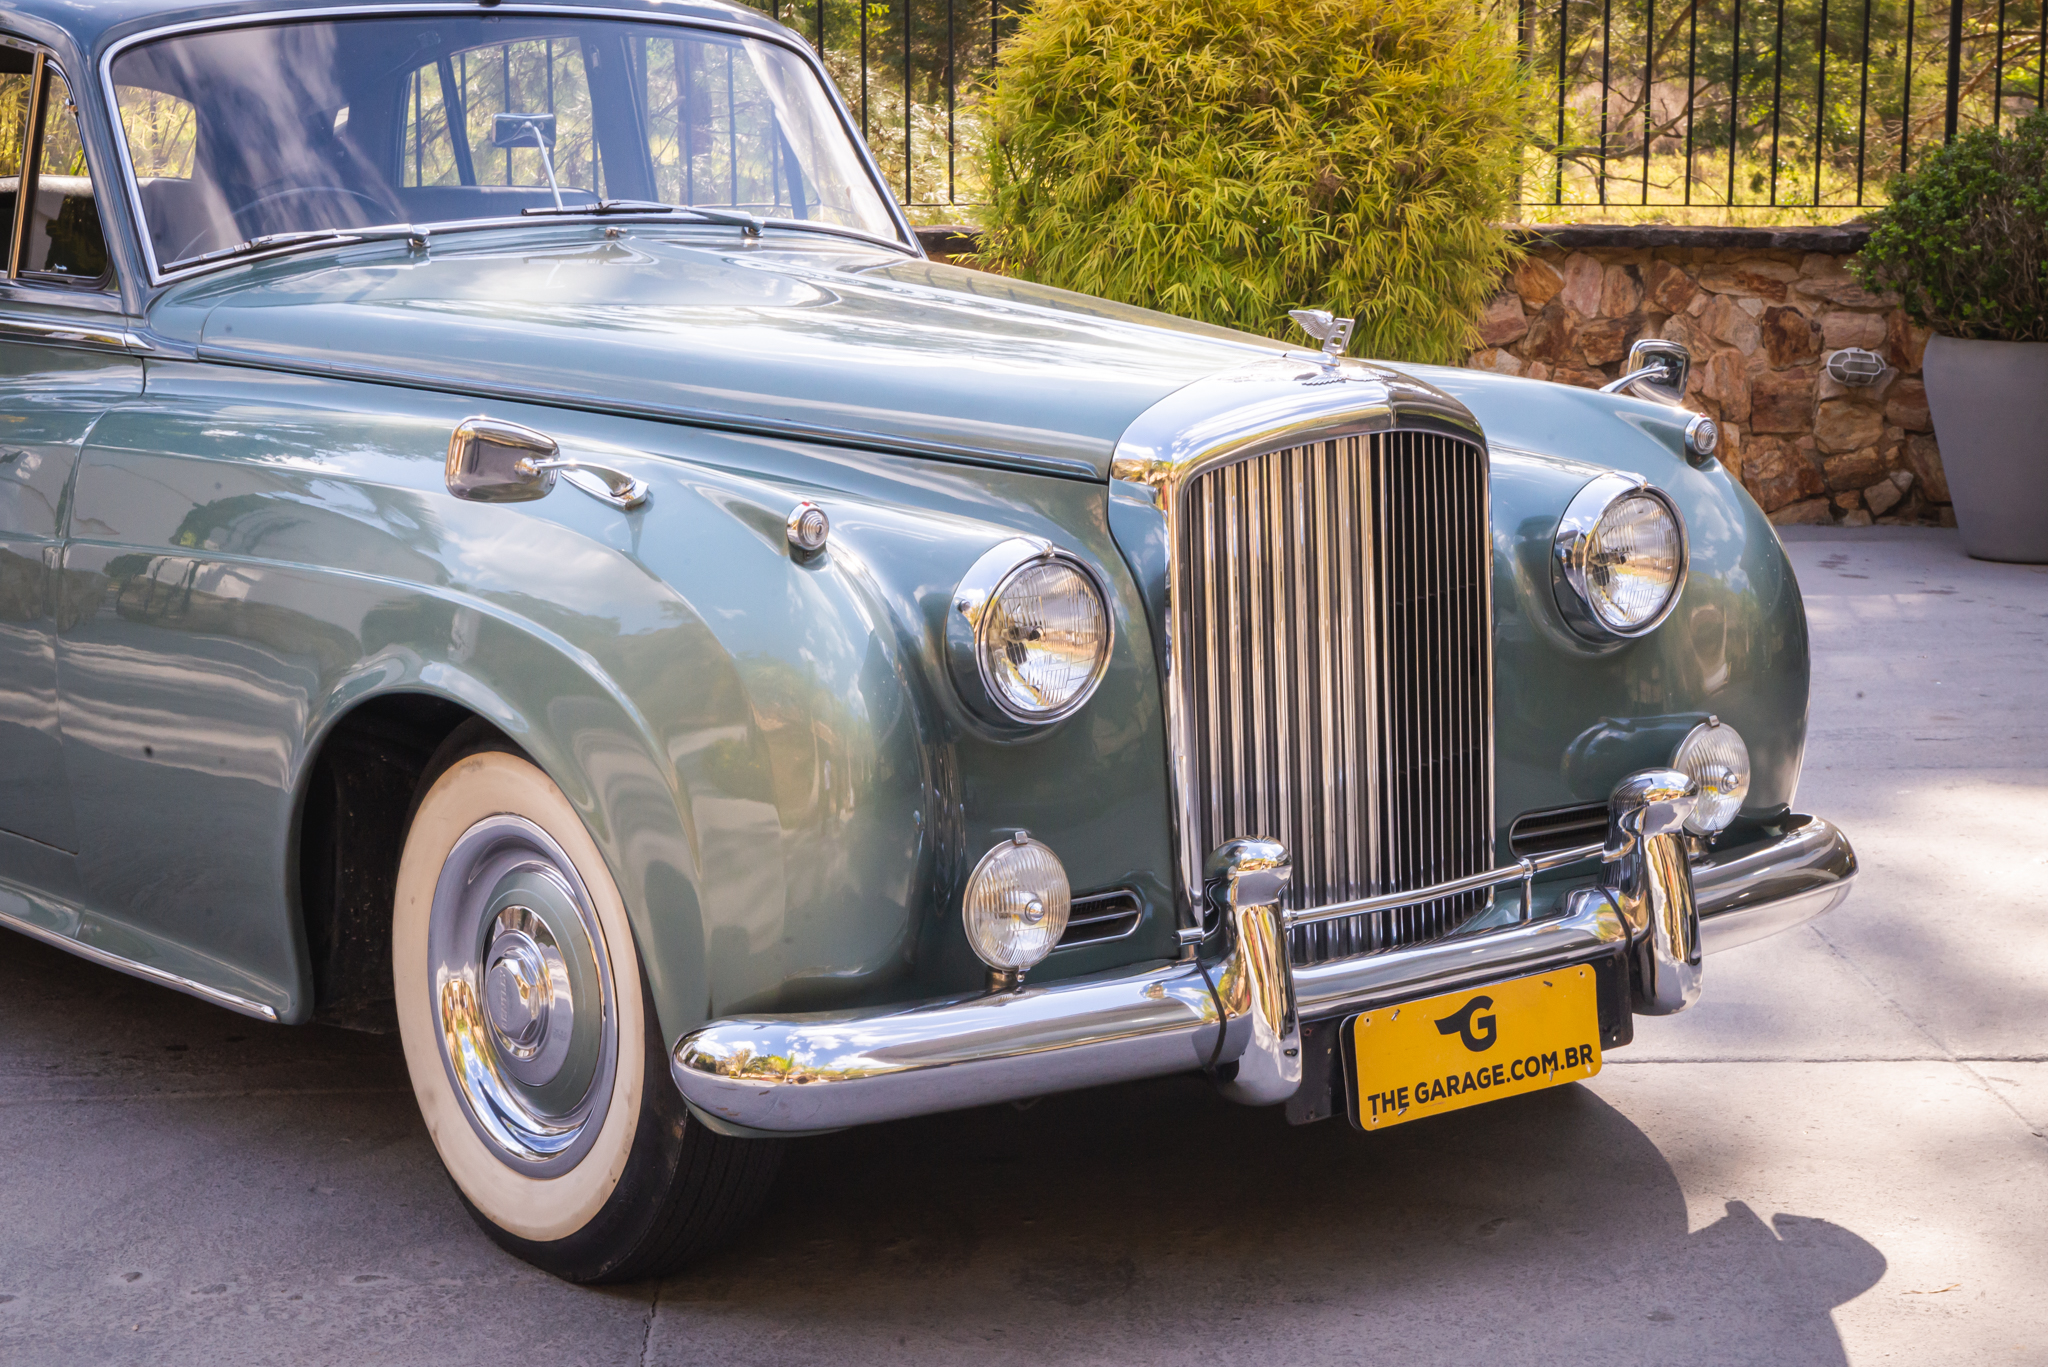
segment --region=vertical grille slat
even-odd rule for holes
[[[1238,836],[1267,836],[1284,842],[1295,857],[1289,907],[1308,908],[1417,888],[1493,866],[1491,643],[1485,455],[1477,445],[1447,436],[1399,432],[1323,440],[1229,464],[1196,476],[1182,494],[1175,549],[1175,637],[1184,644],[1176,677],[1196,782],[1189,813],[1203,851]],[[1299,965],[1371,953],[1441,937],[1487,905],[1491,894],[1481,892],[1304,927],[1293,933],[1292,954]]]

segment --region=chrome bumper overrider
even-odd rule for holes
[[[672,1053],[672,1077],[693,1108],[720,1128],[787,1133],[827,1130],[1204,1068],[1214,1069],[1227,1094],[1253,1105],[1284,1101],[1301,1083],[1299,1023],[1626,952],[1632,960],[1637,1010],[1657,1014],[1683,1009],[1698,993],[1700,955],[1776,933],[1830,909],[1847,895],[1857,866],[1842,833],[1822,819],[1806,818],[1771,843],[1723,860],[1685,864],[1677,828],[1691,804],[1682,775],[1650,770],[1617,788],[1602,882],[1567,895],[1562,916],[1359,958],[1290,970],[1279,894],[1288,874],[1285,851],[1272,841],[1233,841],[1211,856],[1207,894],[1225,915],[1228,951],[1220,960],[1159,963],[1014,990],[862,1011],[716,1020],[682,1037]],[[1527,869],[1508,869],[1496,881],[1516,881]]]

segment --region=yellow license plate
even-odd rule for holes
[[[1601,1067],[1596,979],[1592,966],[1578,967],[1379,1009],[1354,1018],[1350,1026],[1355,1075],[1355,1117],[1361,1129],[1373,1130],[1593,1076]]]

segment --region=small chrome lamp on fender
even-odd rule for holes
[[[1609,803],[1609,822],[1600,885],[1572,893],[1572,911],[1576,913],[1588,902],[1606,901],[1617,909],[1632,936],[1633,1009],[1640,1014],[1669,1016],[1695,1003],[1701,991],[1702,953],[1699,919],[1683,831],[1699,800],[1698,781],[1675,769],[1651,769],[1628,776],[1613,790]]]
[[[1007,730],[1048,724],[1073,714],[1087,702],[1107,669],[1114,629],[1100,576],[1082,560],[1037,539],[1018,537],[1001,542],[978,559],[957,586],[945,622],[950,671],[962,699],[981,720]]]
[[[558,443],[544,433],[512,423],[477,415],[458,424],[451,435],[446,458],[445,480],[451,493],[465,500],[484,502],[518,502],[538,500],[552,492],[558,475],[583,492],[621,509],[631,510],[646,503],[651,492],[646,482],[610,467],[559,457]]]
[[[1702,414],[1692,418],[1685,428],[1684,441],[1687,458],[1694,466],[1704,466],[1714,458],[1720,443],[1720,434],[1718,426],[1712,418]]]
[[[786,520],[786,539],[792,550],[800,559],[809,559],[824,550],[828,542],[830,533],[830,518],[823,508],[805,499],[793,507]]]

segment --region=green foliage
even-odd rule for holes
[[[1417,361],[1453,360],[1476,340],[1475,320],[1514,254],[1498,224],[1510,215],[1527,95],[1511,49],[1469,0],[1041,0],[1002,49],[988,103],[991,132],[978,149],[989,193],[982,264],[1009,274],[1271,336],[1297,336],[1286,310],[1314,306],[1357,317],[1354,352]]]
[[[1983,129],[1966,134],[1890,185],[1891,204],[1878,214],[1870,242],[1849,267],[1868,289],[1896,291],[1912,320],[1953,338],[2048,342],[2048,110],[2036,110],[2006,136]]]

